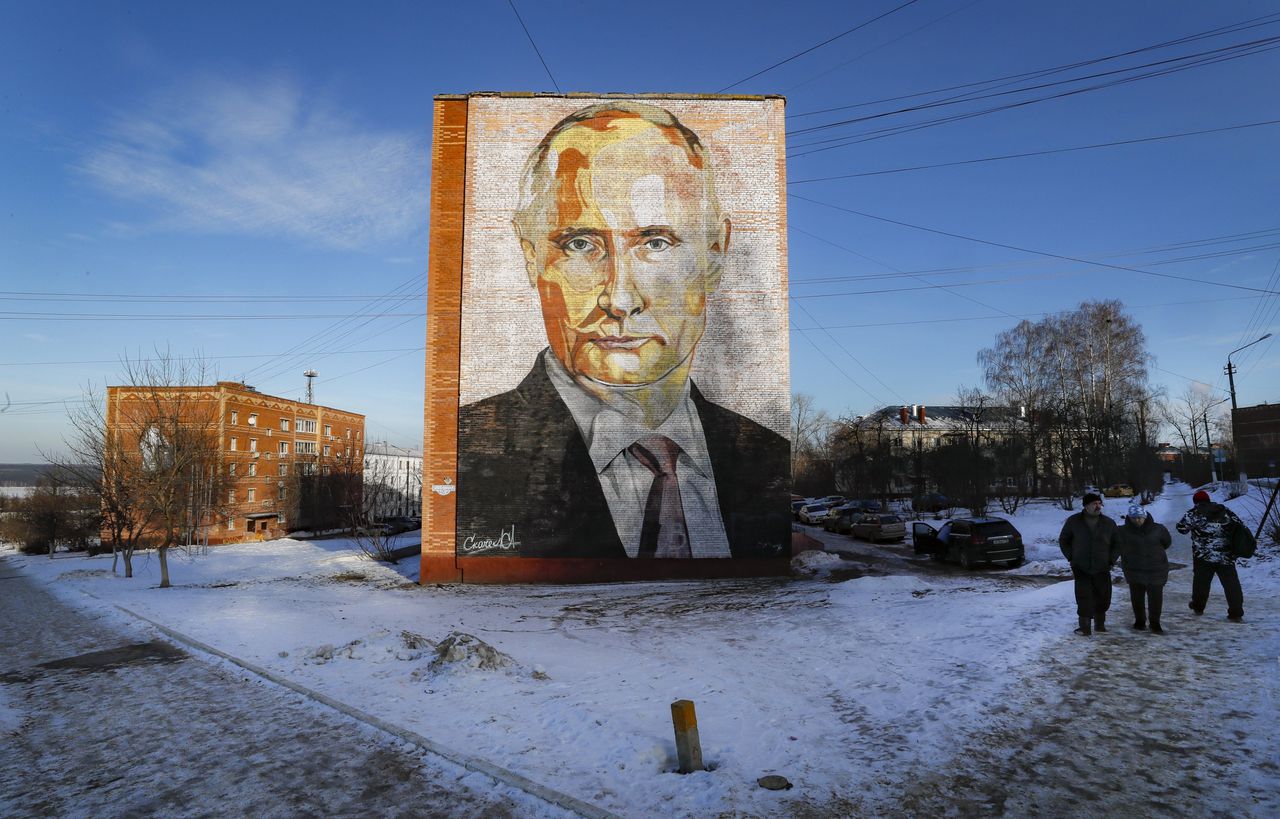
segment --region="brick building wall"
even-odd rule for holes
[[[140,422],[157,402],[168,400],[182,405],[182,411],[208,419],[217,440],[216,479],[203,482],[217,487],[220,497],[200,504],[218,511],[202,520],[199,535],[210,543],[227,543],[269,539],[285,535],[293,524],[294,505],[291,496],[299,471],[321,473],[353,465],[358,475],[365,447],[364,415],[268,395],[240,383],[227,381],[208,386],[162,387],[110,386],[107,393],[109,435],[140,436]]]
[[[774,573],[739,561],[685,561],[721,565],[683,568],[627,566],[574,565],[548,558],[468,557],[459,553],[458,497],[469,490],[459,479],[459,408],[515,388],[548,342],[537,293],[530,285],[525,259],[512,227],[522,170],[532,150],[563,117],[590,106],[625,99],[661,106],[700,137],[714,168],[716,193],[733,229],[723,276],[706,303],[707,328],[693,361],[692,380],[708,399],[786,438],[789,434],[789,344],[787,300],[783,102],[781,98],[672,95],[585,95],[475,94],[436,97],[433,145],[424,433],[422,582],[622,579],[653,570],[655,576]]]
[[[1252,477],[1274,477],[1280,473],[1280,404],[1265,404],[1249,407],[1240,407],[1232,411],[1233,438],[1240,470]]]

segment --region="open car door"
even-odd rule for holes
[[[942,549],[942,545],[938,538],[938,531],[928,524],[921,522],[913,522],[912,527],[912,534],[914,553],[918,555],[926,554],[931,555],[938,555]]]

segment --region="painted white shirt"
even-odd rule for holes
[[[548,351],[542,357],[552,384],[568,408],[586,444],[619,537],[628,557],[634,558],[638,555],[645,508],[654,477],[653,473],[627,450],[637,440],[651,434],[665,435],[681,447],[676,469],[692,558],[730,558],[731,554],[719,506],[712,466],[703,429],[687,383],[675,410],[656,429],[652,429],[603,402],[579,386],[559,361]]]

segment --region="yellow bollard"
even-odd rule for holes
[[[694,703],[689,700],[679,700],[671,704],[671,710],[679,763],[679,772],[683,774],[704,770]]]

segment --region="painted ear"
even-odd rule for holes
[[[732,231],[730,220],[726,217],[721,222],[713,237],[713,241],[709,248],[709,257],[707,281],[707,292],[713,291],[718,285],[722,274],[725,259],[727,255]]]
[[[526,272],[531,286],[536,287],[538,276],[538,271],[536,263],[536,249],[533,243],[521,238],[520,243],[524,258]]]

